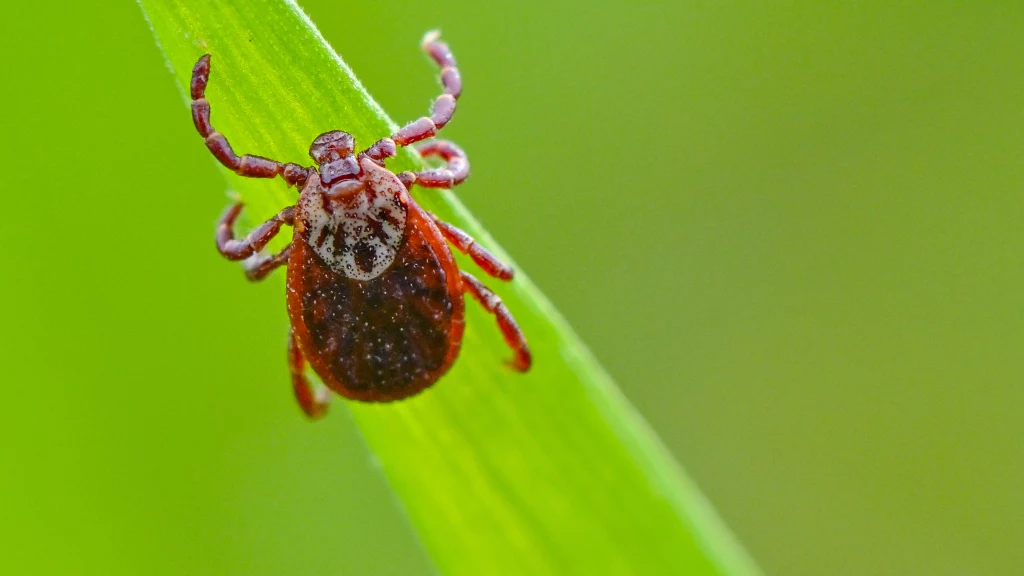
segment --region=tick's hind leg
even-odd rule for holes
[[[518,371],[523,372],[528,371],[532,363],[532,357],[524,335],[508,310],[499,297],[471,275],[465,272],[460,272],[465,291],[469,293],[489,312],[493,314],[507,344],[514,353],[514,358],[508,362],[509,366]]]
[[[405,172],[398,175],[407,188],[414,184],[430,188],[451,188],[465,181],[469,174],[469,167],[468,158],[461,148],[451,142],[443,140],[436,140],[417,147],[418,151],[423,157],[437,156],[443,159],[446,163],[445,167],[417,172]]]
[[[246,238],[239,240],[234,238],[233,225],[243,207],[243,203],[237,203],[226,209],[219,222],[216,239],[218,249],[222,255],[231,260],[243,260],[260,251],[279,231],[283,224],[293,225],[294,216],[294,207],[288,207],[252,231]]]
[[[201,57],[194,66],[190,88],[192,100],[192,115],[196,129],[205,140],[207,147],[222,164],[241,176],[260,178],[270,178],[280,175],[291,185],[303,185],[309,173],[309,169],[291,163],[285,164],[260,156],[245,154],[240,157],[235,153],[225,137],[214,129],[210,120],[210,106],[205,97],[205,90],[208,83],[210,70],[210,54]]]
[[[330,391],[323,387],[316,391],[305,375],[306,362],[293,332],[291,329],[289,333],[288,358],[289,368],[295,397],[304,413],[311,419],[319,419],[325,415],[330,405]]]
[[[506,281],[511,280],[514,274],[513,269],[504,263],[474,240],[469,234],[454,226],[439,219],[433,214],[428,212],[429,216],[438,227],[444,237],[461,252],[470,256],[479,267],[492,277]]]

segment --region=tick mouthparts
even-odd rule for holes
[[[325,163],[320,166],[320,172],[323,183],[328,186],[338,181],[357,177],[360,172],[360,168],[358,160],[354,157],[350,155],[334,160]]]

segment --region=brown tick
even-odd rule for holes
[[[417,147],[420,155],[440,157],[446,164],[443,168],[395,174],[384,167],[384,159],[395,156],[397,148],[433,137],[452,118],[462,87],[454,56],[434,31],[424,37],[423,48],[440,67],[444,93],[435,100],[431,117],[421,117],[355,155],[355,138],[343,131],[327,131],[316,138],[308,151],[317,167],[306,167],[233,151],[226,138],[212,127],[205,93],[210,71],[210,55],[201,57],[192,71],[191,88],[193,122],[214,157],[238,175],[256,178],[282,177],[289,185],[301,189],[296,205],[287,207],[240,240],[234,238],[233,225],[242,208],[241,202],[228,208],[220,220],[216,237],[219,253],[231,260],[245,260],[246,276],[256,282],[281,265],[287,266],[287,305],[291,326],[288,353],[293,390],[302,410],[313,419],[325,414],[330,393],[316,393],[305,375],[306,361],[333,392],[350,399],[381,402],[406,398],[428,388],[451,367],[460,349],[464,325],[464,293],[469,293],[492,313],[514,357],[509,363],[517,371],[528,371],[532,360],[524,336],[501,300],[473,276],[459,270],[446,241],[471,257],[487,274],[504,281],[512,278],[514,272],[465,233],[421,208],[407,192],[415,184],[430,188],[450,188],[463,182],[469,174],[468,158],[458,146],[440,139]],[[277,254],[265,256],[259,253],[284,225],[295,227],[291,243]]]

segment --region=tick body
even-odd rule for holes
[[[297,201],[241,239],[234,238],[233,225],[243,206],[235,203],[222,216],[217,233],[217,249],[230,260],[244,260],[248,279],[258,281],[280,266],[287,266],[287,307],[292,328],[287,351],[294,393],[302,410],[313,419],[325,414],[330,394],[314,390],[305,375],[307,362],[331,391],[350,399],[378,402],[393,401],[411,396],[432,385],[452,366],[460,350],[464,324],[464,294],[469,294],[492,313],[513,355],[510,366],[517,371],[528,371],[532,359],[524,337],[502,301],[475,278],[457,267],[448,243],[468,255],[488,274],[500,280],[511,280],[513,271],[456,227],[441,221],[418,205],[408,192],[414,184],[429,188],[451,188],[466,180],[470,167],[463,151],[449,141],[433,140],[417,146],[423,156],[437,156],[445,162],[444,168],[394,174],[385,167],[385,160],[395,155],[398,148],[431,138],[451,119],[463,85],[448,47],[430,32],[422,45],[440,68],[444,93],[436,99],[431,116],[418,119],[356,154],[354,137],[342,131],[323,132],[309,148],[316,167],[281,162],[254,155],[236,155],[225,137],[212,127],[205,91],[210,71],[210,55],[202,56],[193,69],[191,87],[193,122],[215,158],[239,175],[258,178],[280,177],[301,190]],[[286,225],[295,227],[291,243],[277,254],[263,255],[259,252]]]

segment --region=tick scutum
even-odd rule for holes
[[[288,284],[290,316],[301,348],[319,350],[317,357],[310,356],[310,362],[332,390],[349,398],[380,401],[400,399],[416,393],[427,387],[449,368],[460,347],[464,309],[463,299],[450,296],[460,293],[458,270],[450,254],[436,249],[438,232],[417,206],[412,212],[405,240],[395,259],[384,273],[370,280],[353,279],[331,270],[319,255],[303,243],[297,243],[290,257]]]

